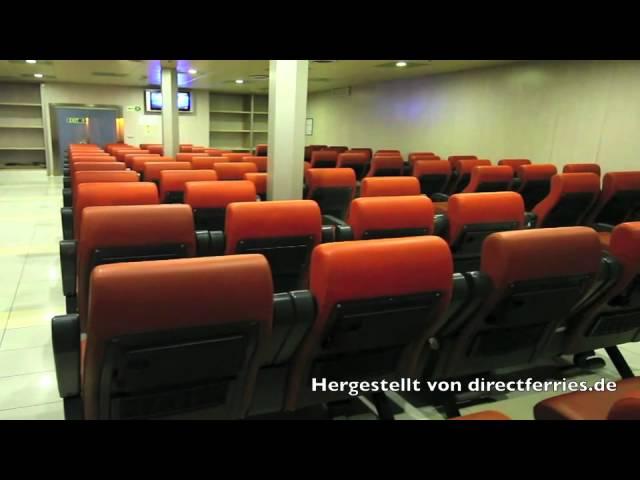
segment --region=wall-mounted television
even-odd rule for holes
[[[149,113],[154,112],[162,112],[162,95],[161,90],[155,90],[147,89],[145,92],[145,111]],[[178,91],[177,102],[179,112],[189,113],[193,113],[193,101],[192,92],[186,91]]]

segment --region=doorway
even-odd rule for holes
[[[51,106],[51,125],[53,153],[53,175],[62,175],[63,162],[66,157],[69,144],[76,143],[96,144],[102,148],[108,144],[117,142],[117,130],[116,121],[121,115],[121,108],[114,106],[53,105],[52,105]]]

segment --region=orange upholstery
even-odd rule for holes
[[[161,156],[164,155],[164,150],[163,146],[159,146],[153,145],[148,147],[149,153],[155,153],[161,155]]]
[[[124,162],[128,168],[132,168],[133,159],[136,158],[142,157],[153,158],[160,158],[160,155],[156,154],[140,154],[140,152],[137,152],[133,153],[126,153],[123,158],[124,158]]]
[[[304,160],[310,162],[312,153],[315,151],[323,150],[327,146],[325,145],[309,145],[305,147],[304,152]]]
[[[212,156],[202,157],[198,156],[196,157],[192,157],[190,161],[193,169],[200,169],[213,170],[215,164],[220,163],[228,163],[228,159],[224,157],[210,157]]]
[[[72,176],[74,172],[83,171],[101,171],[112,171],[125,170],[126,168],[124,163],[115,161],[111,162],[86,162],[78,162],[71,164],[70,169]]]
[[[640,220],[640,171],[634,172],[609,172],[604,175],[602,183],[602,191],[596,203],[590,213],[588,217],[587,223],[604,223],[615,225],[627,221]]]
[[[522,183],[523,187],[527,181],[550,180],[553,176],[557,174],[557,170],[555,166],[551,164],[537,164],[535,165],[521,165],[517,167],[517,176],[521,179]]]
[[[408,161],[412,169],[415,165],[415,162],[419,160],[441,160],[440,157],[431,152],[413,152],[408,155]]]
[[[524,220],[524,206],[521,196],[514,192],[487,192],[483,193],[456,194],[450,197],[448,204],[449,231],[448,235],[449,243],[453,245],[457,242],[466,225],[490,224],[517,223],[518,229],[522,228]]]
[[[72,172],[72,185],[74,197],[77,190],[77,185],[85,183],[99,183],[122,182],[138,182],[140,178],[138,173],[132,171],[118,170],[114,171],[94,170],[81,171]]]
[[[377,150],[374,155],[374,157],[379,155],[394,154],[401,155],[401,151],[400,150],[388,149],[380,149],[382,150]]]
[[[457,161],[453,167],[456,174],[449,188],[451,194],[460,193],[466,188],[470,181],[471,174],[474,167],[479,166],[491,166],[491,162],[489,160],[467,159],[463,159]]]
[[[179,162],[175,161],[161,162],[152,161],[144,163],[144,181],[153,181],[158,182],[160,179],[160,175],[161,171],[166,170],[191,170],[191,162]]]
[[[161,147],[164,145],[160,144],[155,144],[150,143],[146,144],[140,144],[140,149],[144,149],[148,150],[149,147]]]
[[[300,389],[305,388],[312,362],[318,351],[324,347],[325,340],[332,328],[336,317],[334,313],[337,307],[348,302],[423,294],[429,292],[439,292],[439,297],[433,307],[433,311],[424,317],[424,323],[419,326],[419,334],[412,339],[411,343],[398,345],[401,351],[397,355],[397,375],[413,377],[419,365],[418,358],[429,335],[440,327],[443,321],[443,314],[449,304],[452,288],[452,263],[450,251],[445,241],[435,235],[403,238],[362,241],[337,242],[322,244],[314,249],[311,260],[310,289],[316,301],[317,314],[310,333],[304,340],[295,357],[287,400],[287,408],[294,409],[299,401]],[[393,322],[389,322],[389,330],[394,329]]]
[[[416,177],[382,177],[374,178],[366,177],[362,180],[360,195],[361,197],[384,196],[409,195],[420,195],[420,185]]]
[[[114,182],[112,183],[85,183],[78,185],[74,197],[75,204],[73,209],[74,223],[74,232],[77,239],[81,231],[81,226],[82,212],[85,207],[94,206],[140,205],[158,204],[158,193],[156,185],[151,182],[126,182],[124,183]]]
[[[460,159],[456,162],[455,167],[460,174],[470,174],[475,166],[491,166],[491,162],[489,160],[479,159]]]
[[[257,144],[255,148],[255,155],[258,156],[263,156],[263,157],[268,155],[268,144]]]
[[[230,152],[228,152],[222,153],[221,157],[226,157],[228,162],[242,162],[243,157],[248,155],[248,153],[244,153],[240,152],[240,153],[233,152],[229,153]]]
[[[85,208],[82,213],[82,224],[78,244],[78,301],[82,330],[86,330],[87,298],[89,291],[89,280],[92,254],[95,250],[101,248],[126,247],[137,247],[168,244],[184,244],[187,256],[196,256],[196,244],[192,212],[188,205],[131,205],[127,206],[93,206]]]
[[[176,154],[176,161],[191,161],[193,158],[206,157],[210,156],[205,153],[181,152],[183,153],[180,153]]]
[[[106,155],[80,155],[78,156],[74,156],[69,160],[70,165],[80,162],[115,162],[116,158],[112,156]]]
[[[362,240],[372,238],[404,236],[427,235],[432,233],[434,221],[434,208],[430,199],[423,195],[412,196],[405,196],[356,198],[352,200],[347,221],[352,229],[354,240]]]
[[[640,420],[640,376],[616,381],[617,386],[615,391],[572,392],[552,397],[544,400],[534,406],[534,415],[537,420]]]
[[[215,171],[211,170],[193,170],[188,169],[184,170],[162,170],[160,173],[159,183],[160,189],[160,200],[163,202],[167,200],[167,195],[171,192],[184,192],[186,182],[211,181],[217,180],[217,175]],[[178,164],[183,162],[174,162]]]
[[[551,164],[539,164],[537,165],[524,165],[518,166],[516,175],[520,181],[516,191],[522,195],[525,203],[525,210],[530,211],[541,201],[547,196],[550,190],[551,179],[557,172],[556,167]]]
[[[311,167],[310,162],[306,162],[306,160],[303,165],[303,167],[304,175]]]
[[[597,233],[589,227],[560,227],[552,229],[534,229],[494,233],[485,240],[483,245],[481,269],[490,276],[497,290],[508,288],[511,283],[522,281],[566,276],[567,274],[578,275],[594,274],[600,270],[601,249]],[[544,262],[540,257],[540,252],[544,252]]]
[[[214,164],[214,169],[218,175],[218,180],[242,180],[245,173],[257,172],[258,170],[255,163],[247,162],[222,162]]]
[[[264,156],[245,156],[239,161],[254,163],[256,166],[258,172],[267,172],[268,157]]]
[[[537,216],[537,227],[567,226],[578,225],[595,202],[600,191],[600,181],[599,177],[590,173],[557,174],[552,178],[549,195],[534,207],[533,211]]]
[[[413,170],[413,176],[419,178],[424,175],[445,175],[448,179],[451,174],[451,167],[448,161],[442,160],[427,160],[419,159],[414,163]]]
[[[192,146],[191,149],[192,153],[205,153],[205,147],[201,146]]]
[[[373,152],[371,148],[352,148],[346,152],[342,152],[345,153],[361,153],[365,154],[366,160],[368,162],[370,161],[373,155]]]
[[[149,150],[133,149],[120,149],[115,152],[115,156],[118,161],[124,162],[124,158],[126,154],[133,153],[137,153],[138,155],[142,155],[152,153],[156,153],[158,152],[153,152]]]
[[[179,153],[192,153],[193,144],[180,144],[179,147]]]
[[[140,173],[143,173],[145,168],[145,164],[149,162],[164,162],[162,163],[171,162],[175,162],[175,160],[171,157],[153,156],[155,157],[145,156],[135,156],[131,158],[131,169]]]
[[[318,168],[335,167],[337,163],[338,157],[338,152],[331,150],[321,150],[317,151],[313,151],[311,154],[311,160],[310,164],[311,168]]]
[[[232,254],[236,252],[240,240],[263,238],[294,237],[311,236],[314,246],[321,242],[321,215],[320,210],[316,202],[307,200],[280,201],[232,203],[227,206],[225,230],[227,236],[225,254]]]
[[[349,148],[346,146],[329,146],[325,148],[328,150],[332,150],[337,152],[339,154],[348,151]]]
[[[307,198],[311,198],[317,189],[326,188],[340,188],[342,187],[351,188],[355,194],[356,179],[354,171],[350,168],[333,168],[329,169],[317,168],[310,168],[305,173],[305,177],[308,188]]]
[[[401,176],[405,165],[402,158],[400,155],[392,154],[387,155],[377,156],[372,159],[371,164],[367,177],[384,176]]]
[[[510,166],[513,170],[514,174],[517,174],[518,170],[517,170],[519,166],[526,165],[530,165],[531,161],[527,159],[502,159],[498,161],[497,165],[500,166]]]
[[[473,155],[454,155],[448,157],[448,160],[453,170],[457,170],[458,166],[458,162],[461,160],[477,160],[477,156]]]
[[[267,173],[244,173],[244,179],[253,182],[256,190],[256,194],[262,198],[262,199],[266,199],[267,189],[267,181],[268,177]]]
[[[213,156],[217,157],[222,155],[224,153],[233,153],[229,150],[227,150],[215,148],[205,148],[203,152],[209,156]]]
[[[492,410],[483,411],[474,413],[452,418],[449,420],[469,420],[476,421],[485,420],[492,421],[511,420],[510,417],[500,412]]]
[[[601,170],[600,165],[593,163],[577,163],[573,164],[566,164],[563,169],[563,173],[593,173],[599,176],[601,175]]]
[[[224,182],[216,181],[197,181],[193,182],[189,181],[185,183],[184,203],[189,204],[193,209],[202,208],[224,208],[229,204],[233,202],[256,202],[256,191],[255,186],[251,181],[245,180]]]
[[[338,154],[336,168],[351,168],[355,172],[358,179],[362,178],[365,173],[367,167],[368,161],[367,154],[364,152],[357,152],[349,151]]]
[[[504,191],[509,189],[513,179],[513,169],[509,166],[475,166],[471,171],[470,181],[463,191],[463,193],[485,192]]]
[[[257,349],[243,367],[243,383],[238,386],[236,397],[232,397],[238,415],[242,415],[248,408],[257,371],[270,337],[273,313],[273,289],[268,264],[262,255],[244,255],[240,256],[185,259],[104,265],[94,269],[91,281],[91,298],[84,374],[82,384],[85,418],[94,419],[98,416],[99,388],[106,344],[115,337],[188,328],[254,322],[258,325]],[[127,297],[125,309],[120,300]]]

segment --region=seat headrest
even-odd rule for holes
[[[175,162],[175,159],[171,157],[155,156],[135,156],[131,158],[131,168],[139,173],[143,173],[145,169],[145,164],[153,162],[164,162],[162,163],[171,162]]]
[[[78,185],[74,197],[74,231],[77,236],[81,230],[81,215],[82,211],[85,207],[96,206],[142,205],[158,204],[159,200],[157,186],[151,182],[114,182],[112,183],[85,183]]]
[[[104,342],[116,336],[191,327],[251,321],[263,324],[270,329],[273,307],[273,288],[269,266],[263,255],[227,256],[150,261],[101,265],[94,269],[91,276],[91,288],[87,337],[91,343]],[[93,360],[90,343],[87,347],[87,359],[89,363]]]
[[[339,168],[344,165],[349,165],[358,164],[362,165],[368,163],[368,158],[366,153],[362,152],[343,152],[338,155],[338,160],[337,167]]]
[[[421,193],[419,179],[413,177],[370,177],[362,179],[360,197],[386,196],[407,195],[418,195]]]
[[[70,167],[72,173],[82,171],[121,171],[126,169],[126,165],[124,163],[115,161],[111,162],[83,162],[72,163]]]
[[[375,156],[371,163],[371,168],[369,174],[370,175],[374,173],[378,170],[385,169],[396,169],[402,171],[404,166],[404,162],[401,156],[394,154],[390,154],[383,156]]]
[[[555,166],[551,164],[538,164],[534,165],[521,165],[516,168],[518,177],[522,180],[523,184],[526,181],[531,181],[550,180],[553,176],[557,174],[557,170]]]
[[[160,178],[160,173],[164,170],[191,170],[192,167],[190,162],[180,162],[176,161],[164,162],[158,162],[155,161],[151,162],[146,162],[144,166],[144,179],[147,181],[158,181]]]
[[[420,236],[389,239],[327,243],[316,247],[312,254],[310,276],[310,289],[313,293],[319,307],[318,318],[326,319],[328,312],[339,302],[440,291],[447,297],[452,288],[453,263],[450,249],[444,240],[435,236]]]
[[[518,166],[526,165],[530,165],[531,161],[527,159],[502,159],[498,161],[497,165],[502,166],[504,166],[503,165],[512,167],[513,170],[516,170]]]
[[[491,166],[491,162],[489,160],[479,159],[481,160],[475,159],[461,159],[463,160],[458,160],[454,167],[460,174],[470,174],[474,167],[479,166]]]
[[[509,166],[475,166],[471,171],[471,177],[468,185],[464,190],[465,193],[474,193],[482,184],[489,183],[496,183],[511,184],[513,177],[513,169]]]
[[[306,200],[288,200],[279,201],[232,203],[227,206],[225,223],[226,245],[225,253],[230,254],[235,252],[238,242],[245,239],[293,237],[311,236],[314,244],[320,243],[322,222],[320,209],[316,201]]]
[[[453,155],[448,157],[448,161],[451,165],[452,169],[457,170],[458,168],[458,162],[461,160],[473,160],[477,159],[477,156],[473,155]]]
[[[185,182],[210,181],[217,181],[217,175],[215,171],[211,170],[188,170],[162,170],[160,173],[160,197],[163,199],[168,192],[185,192]],[[175,162],[179,164],[183,162]]]
[[[600,176],[601,172],[600,165],[593,163],[576,163],[574,164],[566,164],[563,169],[563,173],[593,173]]]
[[[225,162],[215,163],[213,168],[218,175],[219,180],[242,180],[245,173],[256,172],[258,170],[255,164],[250,162],[241,162]]]
[[[164,150],[163,146],[149,146],[148,149],[150,153],[157,153],[161,155],[164,155]]]
[[[600,189],[600,179],[591,173],[570,173],[566,174],[558,174],[552,177],[551,183],[550,196],[557,192],[564,194],[571,193],[588,192],[599,193]]]
[[[320,188],[350,187],[355,189],[356,181],[354,170],[350,168],[312,168],[306,171],[305,176],[310,191]]]
[[[267,185],[268,173],[245,173],[244,176],[245,179],[254,183],[256,191],[256,194],[261,195],[265,195],[267,191]]]
[[[484,193],[464,193],[452,195],[449,200],[448,205],[449,235],[450,243],[454,243],[462,233],[465,225],[487,224],[513,222],[518,222],[518,228],[522,228],[525,210],[522,196],[515,192],[488,192]]]
[[[141,155],[153,153],[158,153],[150,150],[144,150],[136,148],[131,148],[129,149],[119,149],[114,152],[115,157],[119,161],[124,162],[124,158],[126,154],[132,153],[136,153],[139,155]]]
[[[425,175],[445,175],[449,176],[451,173],[451,166],[449,162],[445,160],[428,160],[418,159],[414,164],[413,176],[418,177]]]
[[[434,207],[432,201],[424,195],[416,195],[412,196],[374,197],[360,197],[351,202],[347,221],[352,228],[354,239],[358,240],[363,238],[365,232],[371,231],[425,228],[429,234],[433,231],[434,217]]]
[[[194,158],[201,157],[206,157],[210,156],[207,153],[203,152],[198,153],[194,152],[183,152],[176,154],[176,161],[190,161]]]
[[[268,160],[268,156],[246,156],[242,157],[242,162],[249,162],[255,164],[258,172],[267,172]]]
[[[226,158],[228,163],[229,162],[241,162],[243,157],[248,155],[246,154],[248,153],[227,152],[223,152],[221,156]]]
[[[116,162],[115,157],[107,155],[79,155],[71,157],[70,161],[70,165],[81,162],[102,162],[100,163],[109,162]]]
[[[317,150],[312,152],[311,157],[311,162],[312,164],[318,161],[333,161],[337,162],[338,152],[331,150]]]
[[[631,269],[637,272],[640,272],[640,222],[626,222],[618,225],[614,228],[610,239],[609,250],[613,255],[624,263],[626,269]]]
[[[624,397],[616,401],[612,406],[607,416],[607,420],[640,420],[640,390],[638,391],[631,391],[624,394]]]
[[[256,189],[254,183],[247,180],[233,180],[224,182],[218,181],[197,181],[193,182],[189,181],[185,183],[184,198],[184,202],[194,208],[224,208],[229,204],[233,202],[256,202]]]
[[[229,163],[226,157],[199,156],[195,156],[191,158],[190,162],[192,166],[192,169],[200,169],[213,170],[216,163]]]
[[[128,153],[124,155],[123,160],[127,167],[131,168],[133,163],[133,159],[137,157],[156,158],[160,158],[160,154],[150,154],[152,153],[145,154],[141,154],[138,152],[134,153]]]
[[[614,193],[624,191],[640,191],[640,174],[639,170],[634,172],[609,172],[604,175],[602,183],[602,192],[603,196],[613,195]]]
[[[101,170],[88,170],[82,171],[74,171],[72,174],[74,188],[83,183],[98,183],[121,182],[135,182],[139,181],[139,174],[136,172],[128,170],[105,171]]]
[[[401,151],[400,150],[388,149],[380,149],[382,150],[378,150],[374,153],[374,157],[375,156],[383,154],[396,154],[400,155],[401,153]]]
[[[513,282],[597,273],[600,269],[601,249],[598,235],[593,229],[586,227],[559,227],[555,228],[544,228],[492,233],[483,243],[481,263],[481,270],[489,275],[497,288],[504,288]]]
[[[268,151],[268,144],[257,144],[255,148],[255,151],[256,155],[261,156],[266,156]]]

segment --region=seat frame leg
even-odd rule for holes
[[[633,371],[631,369],[623,355],[617,346],[610,347],[606,347],[605,350],[609,356],[621,377],[622,378],[630,378],[634,377]]]
[[[394,420],[394,416],[391,401],[383,392],[376,392],[371,395],[371,399],[376,409],[378,416],[379,420]]]

